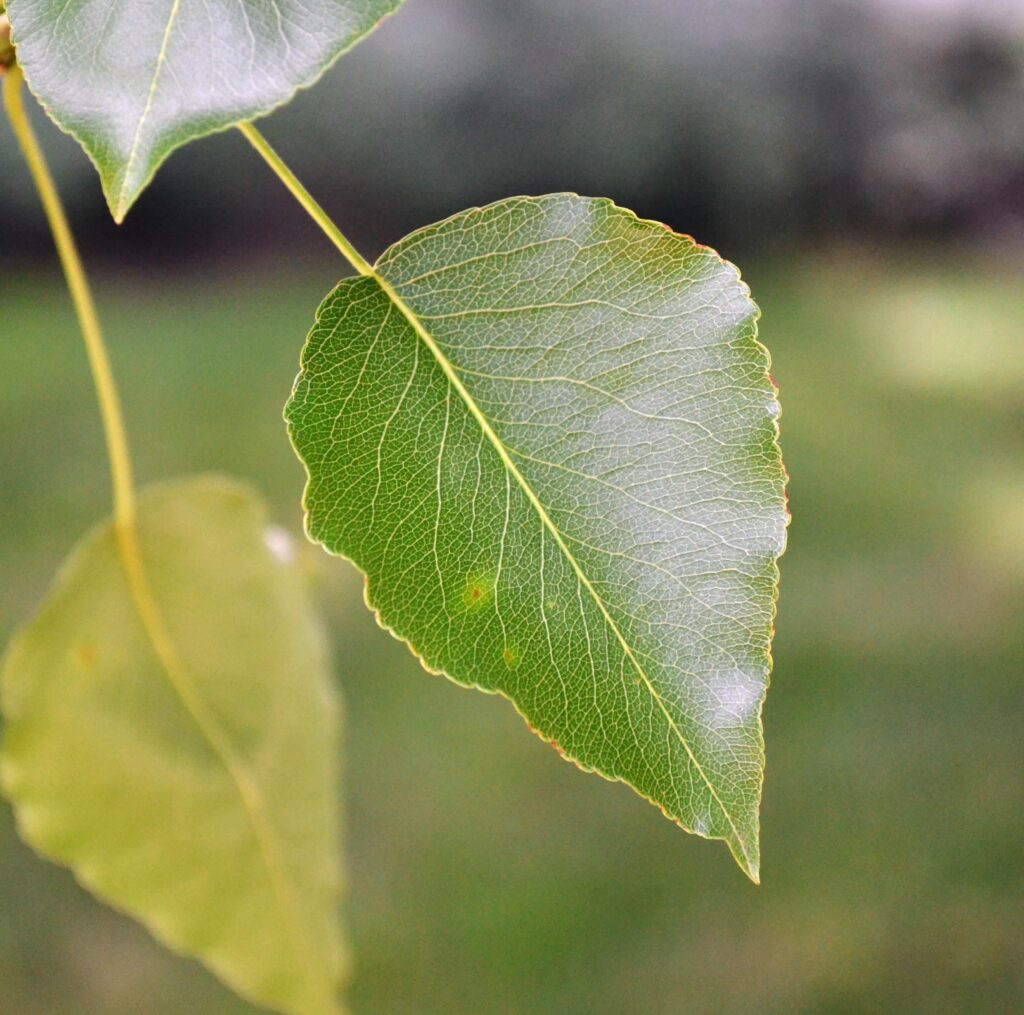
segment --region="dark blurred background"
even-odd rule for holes
[[[740,265],[763,309],[762,331],[780,384],[792,513],[768,706],[763,887],[749,885],[720,846],[686,836],[626,789],[577,772],[527,733],[509,705],[428,676],[362,610],[360,582],[347,566],[311,553],[349,707],[346,771],[351,923],[359,970],[351,994],[357,1015],[612,1015],[700,1013],[1010,1013],[1024,1010],[1024,1],[1015,0],[408,0],[406,7],[264,128],[269,137],[368,256],[422,223],[505,195],[564,189],[603,195],[715,246]],[[238,135],[214,136],[173,155],[120,229],[110,222],[93,169],[78,147],[40,117],[38,123],[95,279],[143,480],[213,468],[249,477],[267,493],[281,521],[299,530],[301,474],[279,418],[314,309],[345,267]],[[6,124],[0,128],[0,641],[30,615],[71,543],[109,507],[104,454],[83,355],[43,221]],[[6,805],[0,805],[0,1011],[5,1015],[172,1015],[252,1012],[193,963],[170,956],[17,842]]]
[[[1024,4],[1017,0],[507,0],[411,0],[403,11],[268,125],[268,132],[300,167],[306,180],[367,248],[376,251],[411,229],[466,206],[514,194],[567,190],[611,196],[645,216],[658,216],[733,254],[751,257],[810,242],[961,238],[990,245],[1019,239],[1024,211]],[[240,242],[276,258],[292,250],[310,256],[308,228],[265,173],[256,172],[240,138],[229,134],[177,153],[121,229],[114,227],[97,195],[95,173],[73,144],[53,144],[64,193],[94,254],[154,260],[234,255]],[[50,244],[13,150],[6,144],[0,158],[5,233],[47,255]]]

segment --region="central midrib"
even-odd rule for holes
[[[514,478],[552,536],[581,583],[587,590],[605,621],[656,703],[724,816],[752,873],[756,870],[747,851],[746,842],[739,832],[733,818],[651,680],[600,596],[569,547],[535,491],[519,470],[501,439],[495,431],[441,348],[416,314],[397,291],[380,272],[379,263],[371,269],[371,275],[434,357],[448,381],[458,394],[509,472]]]
[[[144,125],[152,108],[160,76],[166,60],[170,37],[180,8],[181,0],[173,0],[171,8],[161,41],[145,103],[136,126],[131,146],[122,177],[115,217],[120,221],[126,210],[125,206],[129,177],[136,159]]]
[[[142,553],[138,532],[134,527],[126,529],[115,526],[114,531],[118,554],[136,612],[166,678],[203,739],[221,763],[238,794],[254,835],[273,893],[277,900],[296,961],[323,1000],[322,1015],[336,1015],[332,988],[312,958],[312,949],[298,912],[293,887],[280,854],[259,781],[248,765],[235,750],[228,735],[195,686],[181,662],[151,588]]]

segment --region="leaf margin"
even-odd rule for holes
[[[134,923],[170,954],[198,964],[211,976],[244,1001],[271,1010],[283,1012],[247,984],[214,963],[212,953],[174,939],[171,922],[132,909],[130,904],[114,898],[93,872],[67,852],[40,843],[49,836],[31,831],[35,811],[31,803],[26,804],[11,785],[14,778],[8,748],[11,720],[8,711],[7,673],[15,660],[69,589],[91,555],[108,535],[115,546],[116,567],[125,583],[125,591],[136,620],[145,628],[118,549],[117,523],[110,513],[96,521],[77,537],[69,552],[65,553],[43,594],[26,619],[15,628],[0,656],[0,793],[11,810],[19,842],[40,859],[71,875],[76,884],[101,905]],[[267,502],[252,482],[217,471],[206,471],[149,482],[138,490],[139,507],[185,485],[237,496],[246,501],[264,533],[274,525]],[[336,967],[332,981],[334,1005],[322,1015],[350,1015],[341,993],[351,977],[353,963],[348,932],[337,918],[334,938]],[[325,667],[324,677],[330,679],[331,654],[323,621],[314,609],[309,617],[316,636],[316,651]],[[327,715],[336,748],[345,726],[344,705],[331,679],[332,709]],[[336,854],[332,898],[337,910],[347,892]],[[242,808],[257,840],[261,833],[253,825],[243,789],[228,770],[233,795],[242,797]],[[332,766],[332,793],[336,800],[341,781],[336,757]],[[165,667],[147,629],[145,636],[148,650],[154,653],[160,670]],[[297,572],[307,598],[310,592],[308,577]],[[218,750],[213,749],[220,765],[223,761]],[[340,832],[336,813],[334,835]],[[276,874],[267,872],[272,882]],[[203,743],[210,744],[202,732]]]
[[[79,131],[62,123],[51,107],[34,86],[31,71],[19,60],[27,89],[52,123],[64,134],[72,138],[84,152],[99,177],[105,202],[115,223],[121,225],[128,213],[151,183],[164,164],[175,152],[191,143],[236,129],[239,123],[255,122],[266,118],[293,101],[298,94],[314,88],[339,60],[374,32],[386,21],[400,10],[406,0],[386,0],[394,6],[365,30],[354,35],[330,57],[324,63],[310,78],[295,85],[286,96],[252,116],[208,129],[173,144],[157,159],[151,161],[152,165],[128,199],[124,199],[124,187],[117,203],[108,185],[107,177],[96,155],[89,149]],[[8,8],[6,13],[11,26],[11,41],[17,56],[17,26]],[[21,0],[13,0],[16,7],[20,7]],[[110,178],[112,187],[116,174]]]
[[[772,437],[770,443],[773,461],[782,477],[778,491],[783,501],[784,519],[781,548],[771,554],[771,595],[767,637],[764,650],[765,680],[757,701],[757,745],[760,759],[755,807],[758,818],[754,841],[746,845],[737,831],[737,842],[693,827],[669,811],[668,807],[636,787],[623,776],[611,775],[580,760],[534,726],[515,700],[500,687],[489,688],[430,665],[409,638],[398,633],[384,618],[372,598],[369,575],[346,553],[331,548],[311,531],[311,513],[307,500],[313,481],[309,465],[298,447],[289,411],[304,376],[307,349],[320,323],[320,314],[341,282],[322,299],[300,354],[300,368],[283,412],[292,448],[307,474],[302,497],[305,535],[309,541],[323,549],[328,555],[346,560],[363,578],[363,601],[380,628],[404,645],[424,670],[431,675],[442,676],[459,687],[468,687],[508,700],[529,729],[544,742],[554,747],[560,756],[584,772],[597,774],[610,783],[622,783],[638,796],[655,806],[667,819],[689,833],[705,839],[724,841],[740,869],[757,886],[761,881],[759,821],[766,767],[763,713],[774,665],[772,651],[781,582],[780,560],[787,547],[788,528],[791,521],[787,489],[789,477],[783,461],[780,439],[781,408],[771,417]],[[544,199],[563,198],[581,200],[622,214],[639,224],[656,227],[718,261],[732,275],[752,309],[750,343],[764,365],[764,376],[779,406],[779,387],[771,373],[772,359],[770,351],[761,340],[759,322],[763,314],[739,268],[713,248],[697,241],[690,234],[678,232],[659,220],[644,218],[608,197],[586,197],[572,191],[559,191],[540,195],[514,195],[462,209],[439,220],[415,229],[388,246],[371,265],[373,278],[421,339],[426,331],[429,350],[437,357],[436,342],[380,270],[381,263],[393,249],[453,222],[512,202],[537,203]],[[450,363],[442,353],[437,361],[450,381]],[[731,815],[719,800],[719,805],[731,825]],[[718,794],[702,772],[716,800]],[[473,416],[479,412],[470,396]],[[456,388],[464,387],[456,378]]]

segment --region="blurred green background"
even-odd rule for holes
[[[266,129],[369,254],[431,218],[508,193],[563,188],[604,193],[716,245],[741,265],[763,310],[762,331],[781,390],[792,519],[765,722],[769,754],[763,814],[763,886],[750,886],[721,846],[687,836],[626,789],[578,772],[528,733],[509,705],[428,675],[362,609],[360,581],[349,566],[308,551],[348,705],[346,820],[350,873],[347,908],[358,964],[350,998],[358,1015],[611,1015],[699,1013],[1014,1012],[1024,1010],[1024,25],[1020,3],[942,1],[651,3],[409,0],[405,9]],[[225,135],[176,154],[120,232],[108,225],[92,169],[73,144],[39,121],[91,260],[142,480],[212,469],[248,477],[267,494],[280,521],[298,532],[302,475],[279,417],[315,307],[343,269],[239,140]],[[108,508],[102,438],[73,317],[6,128],[0,131],[0,455],[0,641],[31,614],[69,547]],[[251,1012],[194,963],[170,955],[17,842],[8,808],[0,804],[0,1011],[5,1015],[172,1015]]]

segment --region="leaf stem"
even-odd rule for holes
[[[110,466],[113,492],[115,525],[122,534],[133,530],[136,511],[131,462],[120,401],[90,288],[65,213],[48,167],[26,113],[23,98],[23,74],[16,62],[3,73],[3,98],[6,112],[42,203],[55,243],[84,341],[102,420]]]
[[[236,126],[314,221],[355,269],[364,276],[375,277],[377,273],[345,236],[258,130],[251,122],[242,122]]]
[[[160,611],[145,568],[136,521],[136,503],[126,433],[118,395],[87,279],[55,185],[23,106],[23,74],[16,63],[3,72],[3,95],[5,108],[45,210],[85,342],[107,442],[114,497],[114,532],[130,595],[147,636],[171,686],[232,779],[248,815],[293,945],[296,957],[318,998],[309,1013],[342,1015],[335,996],[336,985],[331,975],[324,975],[310,956],[314,952],[296,913],[296,901],[266,808],[262,787],[246,758],[236,749],[225,730],[192,681],[180,657]]]

